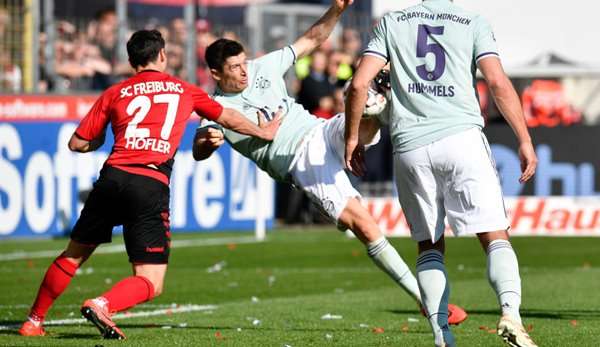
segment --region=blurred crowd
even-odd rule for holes
[[[119,22],[114,9],[106,9],[97,13],[93,20],[79,22],[62,19],[56,21],[53,47],[48,47],[48,34],[40,33],[39,56],[39,82],[37,87],[39,92],[64,92],[101,91],[118,81],[134,73],[124,57],[119,55],[123,50],[118,48],[118,34]],[[299,60],[294,68],[295,78],[290,79],[291,87],[298,100],[307,110],[320,117],[328,118],[343,110],[343,86],[352,75],[363,43],[357,30],[346,28],[338,35],[328,41],[310,56]],[[130,22],[131,30],[125,35],[130,36],[133,29],[148,28],[155,28],[161,32],[167,43],[166,50],[168,55],[169,73],[183,79],[188,79],[189,72],[185,62],[185,49],[188,38],[188,31],[183,18],[176,18],[165,24],[149,20],[137,27]],[[234,31],[215,31],[207,20],[197,20],[196,28],[197,67],[195,72],[197,84],[209,91],[215,88],[204,58],[205,48],[220,36],[241,41]],[[20,67],[14,63],[14,57],[8,52],[15,51],[6,47],[0,47],[5,49],[0,50],[0,89],[4,92],[17,92],[22,90],[22,72]],[[4,38],[12,26],[11,17],[6,10],[0,8],[0,42],[7,42]],[[48,56],[47,48],[53,53],[53,62],[46,61]]]
[[[50,67],[46,61],[45,49],[48,37],[44,32],[40,36],[40,50],[39,54],[40,80],[38,87],[39,92],[101,91],[118,81],[131,75],[133,71],[123,57],[119,57],[118,40],[118,20],[114,10],[108,9],[98,13],[93,20],[81,24],[65,20],[58,20],[55,26],[56,30],[53,48],[54,62]],[[338,37],[329,41],[310,56],[300,60],[296,65],[294,72],[297,78],[291,80],[293,90],[296,94],[299,102],[316,115],[328,118],[343,109],[343,86],[352,75],[362,44],[358,31],[351,29],[344,29]],[[184,19],[176,18],[165,24],[155,23],[151,20],[137,28],[154,28],[160,31],[167,42],[166,49],[168,56],[168,73],[183,79],[188,79],[188,68],[185,63],[185,49],[188,38],[188,31]],[[196,78],[197,84],[209,91],[213,90],[214,86],[204,58],[205,48],[220,36],[241,41],[234,31],[212,31],[211,23],[205,20],[197,20],[196,25],[196,39],[197,57]],[[0,56],[0,60],[3,64],[3,80],[11,80],[3,85],[3,91],[18,91],[20,80],[10,77],[9,57]],[[2,31],[3,17],[0,11],[0,35]]]
[[[21,67],[16,62],[14,55],[16,49],[15,44],[22,38],[18,37],[18,33],[15,29],[15,23],[11,20],[11,16],[9,12],[6,8],[0,8],[0,91],[5,92],[17,92],[21,90],[22,82],[23,79]]]
[[[103,90],[121,78],[131,73],[131,68],[126,64],[118,62],[117,36],[118,20],[113,10],[106,10],[98,13],[95,19],[88,22],[85,26],[77,27],[74,23],[64,20],[56,21],[56,35],[53,49],[54,55],[54,64],[49,67],[44,50],[46,46],[47,36],[43,33],[40,38],[40,84],[37,89],[41,92],[48,91],[62,92],[67,91]]]
[[[53,47],[48,47],[48,36],[42,32],[40,36],[38,93],[53,92],[63,93],[101,91],[118,81],[132,75],[133,71],[127,62],[124,47],[119,47],[118,32],[120,23],[114,10],[109,8],[99,11],[92,20],[72,21],[62,19],[56,21]],[[315,52],[297,62],[288,80],[292,94],[310,112],[318,117],[329,118],[344,110],[343,87],[353,73],[364,45],[358,30],[346,27],[327,41]],[[582,112],[572,106],[570,94],[565,89],[562,82],[547,80],[535,83],[527,79],[519,89],[529,126],[551,126],[579,124],[583,119]],[[19,92],[23,90],[23,73],[15,54],[20,38],[18,16],[0,7],[0,92]],[[189,68],[186,64],[186,49],[189,37],[186,23],[181,17],[163,23],[153,18],[147,18],[138,24],[135,19],[128,21],[129,31],[124,35],[128,37],[134,29],[159,29],[165,39],[168,58],[168,73],[189,81]],[[195,75],[196,83],[209,92],[215,88],[204,58],[206,47],[219,37],[234,39],[243,42],[234,30],[215,30],[209,21],[201,19],[196,22],[196,60]],[[487,87],[481,81],[477,85],[484,117],[490,122],[504,122],[488,95]],[[46,61],[49,49],[53,54],[54,63]],[[249,52],[254,56],[259,56],[262,52]],[[280,46],[290,43],[281,41]],[[238,33],[246,34],[242,28]]]
[[[362,42],[359,34],[355,29],[347,28],[342,31],[337,43],[335,39],[329,40],[309,56],[302,59],[296,63],[295,68],[296,77],[293,88],[297,96],[297,101],[313,114],[322,118],[329,118],[336,114],[344,111],[344,86],[355,70],[362,47]]]
[[[101,91],[118,81],[132,75],[133,71],[127,62],[126,56],[120,57],[119,52],[124,50],[118,48],[118,19],[114,10],[108,9],[99,12],[93,20],[86,21],[82,24],[66,20],[58,20],[55,25],[55,39],[52,47],[54,62],[51,66],[46,61],[46,49],[48,38],[47,33],[41,33],[39,57],[40,79],[38,86],[38,92],[64,92]],[[187,80],[188,75],[185,64],[185,52],[184,48],[187,38],[187,28],[183,19],[177,18],[165,25],[152,23],[140,26],[159,30],[165,38],[169,64],[168,73]],[[206,46],[216,39],[216,35],[210,32],[210,25],[205,21],[197,21],[198,34],[196,39],[198,50],[198,59],[197,80],[204,86],[211,87],[210,80],[203,57]],[[129,30],[125,36],[129,37],[133,30]],[[20,87],[16,86],[13,90],[18,91]],[[221,33],[227,36],[231,33]]]
[[[114,10],[105,10],[98,13],[93,20],[80,25],[66,20],[57,21],[53,50],[54,54],[54,64],[48,65],[44,51],[48,35],[42,34],[40,38],[40,82],[37,89],[41,92],[101,91],[133,73],[128,63],[120,56],[117,44],[118,20]],[[328,41],[311,55],[298,61],[293,72],[296,78],[290,79],[292,90],[301,104],[312,113],[320,117],[328,118],[343,110],[343,86],[352,75],[362,46],[362,41],[357,30],[346,28],[337,37]],[[189,73],[185,61],[185,49],[188,38],[188,31],[184,19],[176,18],[166,24],[154,23],[150,22],[140,27],[155,28],[161,32],[167,43],[166,48],[168,56],[168,73],[183,79],[188,79]],[[215,32],[207,20],[197,20],[196,25],[196,39],[197,57],[196,78],[197,84],[209,91],[213,91],[214,85],[204,58],[205,48],[220,36],[241,41],[234,31]],[[2,89],[18,91],[18,86]],[[2,17],[0,12],[0,30]],[[0,62],[4,57],[0,55]]]

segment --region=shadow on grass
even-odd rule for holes
[[[527,318],[559,319],[600,319],[600,310],[591,310],[569,309],[550,310],[546,309],[526,309],[521,311],[521,316]],[[495,315],[499,314],[499,310],[470,310],[474,314]]]
[[[48,335],[51,337],[59,339],[102,339],[101,335],[98,333],[60,333],[56,334]]]
[[[0,319],[0,326],[18,327],[20,327],[24,320],[4,320]]]
[[[600,310],[576,310],[570,309],[558,310],[536,309],[527,309],[521,311],[521,316],[525,318],[559,319],[571,320],[574,319],[600,319]],[[499,316],[500,311],[496,309],[490,310],[474,310],[465,308],[468,314],[477,315],[486,315]],[[386,310],[386,311],[394,314],[411,315],[417,314],[414,310]]]
[[[18,332],[18,328],[13,328],[15,329],[5,330],[0,330],[0,335],[15,336],[20,336]]]
[[[126,329],[161,329],[166,327],[170,327],[169,330],[181,329],[185,330],[189,329],[193,330],[216,331],[225,331],[229,330],[236,331],[239,329],[246,332],[251,331],[261,332],[268,331],[284,331],[307,332],[330,332],[333,330],[341,332],[359,332],[371,329],[367,328],[354,327],[344,328],[337,327],[335,328],[308,328],[292,327],[294,326],[287,327],[239,326],[213,325],[186,325],[185,327],[174,325],[172,326],[167,324],[163,325],[157,324],[156,325],[150,324],[117,324],[126,334]],[[396,329],[390,329],[391,332],[395,330],[400,331],[400,328]]]
[[[102,338],[98,333],[93,334],[91,333],[56,333],[51,330],[50,331],[46,330],[46,337],[60,339],[85,339]],[[11,326],[11,329],[4,330],[0,330],[0,336],[12,336],[19,337],[21,336],[18,331],[19,327],[14,327],[14,330]]]
[[[0,326],[4,326],[2,330],[0,330],[0,335],[8,335],[19,336],[21,335],[17,332],[23,322],[23,320],[0,320]]]
[[[363,333],[366,331],[370,331],[376,327],[365,328],[361,327],[343,328],[338,327],[334,328],[311,328],[289,327],[268,328],[262,327],[214,325],[200,325],[174,326],[166,324],[117,324],[127,335],[127,330],[132,329],[162,329],[169,326],[169,330],[187,329],[208,332],[215,332],[229,333],[239,331],[240,327],[245,332],[254,332],[258,333],[271,332],[280,332],[285,331],[305,333],[329,333],[333,332],[356,333]],[[103,340],[101,336],[97,333],[72,333],[54,332],[51,325],[47,331],[46,338],[56,339],[73,340],[87,339],[94,340]],[[429,331],[417,329],[403,330],[400,328],[386,328],[385,333],[392,333],[418,335],[429,334]],[[17,328],[8,330],[0,330],[0,336],[12,336],[19,337]],[[77,326],[81,326],[78,324],[65,324],[60,327]]]

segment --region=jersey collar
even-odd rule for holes
[[[140,71],[136,74],[139,74],[147,72],[161,73],[160,71],[153,69],[147,69]]]
[[[214,94],[216,95],[229,96],[237,96],[242,94],[243,92],[244,91],[237,93],[228,93],[223,91],[218,85],[215,86],[215,90]]]

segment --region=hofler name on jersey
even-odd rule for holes
[[[147,82],[139,83],[129,86],[122,88],[120,98],[129,97],[139,95],[157,93],[177,93],[182,94],[184,91],[181,83],[177,83],[169,81],[149,81]]]
[[[137,150],[148,150],[165,154],[170,154],[170,143],[167,141],[161,139],[153,138],[127,137],[126,140],[126,149]]]

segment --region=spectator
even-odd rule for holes
[[[219,36],[226,39],[233,40],[240,42],[242,41],[240,37],[233,31],[229,30],[226,30]]]
[[[167,73],[168,73],[178,78],[186,79],[184,66],[185,54],[184,49],[180,44],[169,42],[171,43],[167,43],[167,48],[168,64]]]
[[[352,71],[350,67],[352,63],[350,56],[341,51],[331,51],[328,58],[327,69],[327,75],[330,83],[336,87],[343,87],[348,79],[352,77]]]
[[[170,36],[171,42],[173,42],[183,46],[186,44],[187,33],[186,29],[186,25],[185,21],[181,18],[177,18],[171,21],[171,31]]]
[[[336,114],[345,112],[345,100],[344,89],[343,87],[339,87],[334,90],[333,96],[334,104],[334,113]]]
[[[111,64],[116,63],[118,60],[116,48],[117,34],[117,24],[118,24],[115,12],[111,9],[107,9],[99,12],[96,17],[97,24],[92,43],[98,46],[100,50],[102,58]]]
[[[101,50],[99,46],[93,44],[85,34],[81,32],[77,32],[76,28],[72,23],[65,21],[59,21],[57,24],[57,39],[55,43],[54,58],[54,71],[56,74],[56,85],[49,84],[47,86],[59,91],[64,91],[70,89],[85,90],[94,89],[94,87],[100,85],[97,89],[101,89],[103,84],[106,83],[107,76],[111,73],[113,68],[109,62],[103,58]],[[42,55],[42,63],[45,57]],[[44,70],[41,76],[45,76]]]
[[[132,71],[129,65],[126,61],[120,61],[116,45],[117,43],[118,19],[115,12],[111,7],[100,11],[96,15],[95,21],[91,22],[88,28],[88,38],[91,45],[98,47],[100,54],[98,60],[103,59],[109,66],[109,71],[95,71],[91,84],[91,88],[95,90],[103,90],[115,83],[125,75],[130,75]]]
[[[0,8],[0,42],[6,42],[6,34],[10,27],[11,21],[10,15],[7,9],[5,8]]]
[[[17,65],[13,64],[12,58],[9,50],[5,49],[0,49],[0,91],[5,92],[11,92],[15,93],[21,91],[22,85],[22,73],[20,67]]]
[[[319,103],[316,109],[314,109],[311,113],[319,118],[328,119],[335,115],[334,107],[335,105],[333,97],[334,96],[328,95],[319,98]]]
[[[361,52],[362,44],[359,32],[355,29],[349,28],[345,28],[342,33],[341,38],[341,49],[345,54],[349,55],[351,61],[355,63],[358,59]]]
[[[196,41],[197,49],[197,70],[196,72],[197,84],[204,89],[208,91],[214,91],[214,80],[211,78],[210,71],[205,60],[205,52],[207,47],[216,40],[216,36],[211,31],[211,24],[206,20],[202,19],[197,21],[196,27],[197,31]]]
[[[332,96],[334,91],[335,83],[331,83],[326,71],[328,63],[326,53],[320,50],[316,50],[311,56],[310,73],[301,83],[297,99],[300,104],[311,113],[319,107],[320,99],[326,96]]]
[[[167,43],[171,42],[170,37],[170,31],[168,27],[164,25],[158,25],[160,26],[156,26],[156,30],[158,30],[161,34],[164,39]],[[150,26],[146,29],[149,30],[150,30],[154,27]]]

